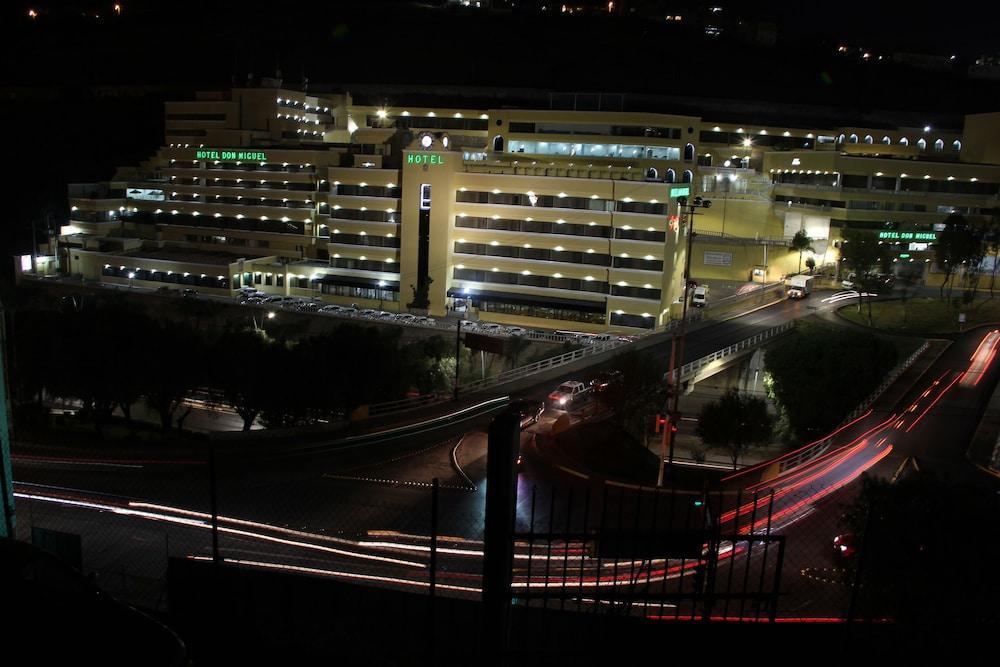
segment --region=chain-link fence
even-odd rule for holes
[[[234,451],[181,462],[64,462],[62,475],[49,472],[47,483],[18,481],[19,539],[30,540],[40,531],[81,536],[81,569],[112,595],[139,607],[167,611],[169,560],[222,564],[227,571],[287,574],[349,587],[371,597],[356,613],[371,613],[373,601],[404,600],[412,612],[416,596],[430,605],[411,623],[427,624],[427,649],[434,652],[457,641],[440,625],[463,629],[462,645],[478,642],[479,605],[483,593],[484,491],[445,464],[433,480],[404,479],[406,458],[421,455],[423,449],[372,464],[283,458],[244,460]],[[632,628],[631,623],[749,623],[883,621],[895,610],[877,605],[870,573],[883,577],[895,544],[871,538],[873,528],[858,519],[857,486],[825,485],[804,476],[797,483],[756,492],[665,490],[579,480],[555,486],[531,486],[521,478],[509,536],[512,546],[509,594],[511,613],[507,649],[522,656],[574,655],[605,634],[603,630],[581,638],[579,625]],[[297,599],[288,597],[269,613],[295,618]],[[100,479],[101,494],[83,491]]]

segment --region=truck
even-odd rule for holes
[[[813,276],[797,275],[791,277],[787,296],[791,299],[799,299],[807,297],[812,291]]]
[[[703,307],[707,306],[707,300],[709,288],[707,285],[698,285],[694,290],[692,298],[692,305],[696,307]]]
[[[549,394],[548,398],[554,406],[562,408],[573,403],[582,397],[591,390],[591,387],[579,381],[566,381]]]

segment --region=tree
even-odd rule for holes
[[[882,270],[887,271],[890,260],[888,249],[876,237],[875,233],[852,229],[844,229],[842,234],[841,251],[841,261],[855,272],[855,286],[858,292],[858,312],[860,312],[865,294],[868,294],[868,314],[869,326],[872,326],[871,296],[879,286],[878,278],[873,271]]]
[[[983,253],[983,242],[970,227],[966,219],[961,214],[953,213],[944,220],[944,228],[940,233],[934,246],[935,260],[939,270],[945,275],[940,289],[940,298],[944,299],[944,289],[949,280],[953,281],[955,273],[963,263],[967,264],[971,262],[979,263]],[[949,296],[952,288],[949,287]]]
[[[767,403],[762,398],[742,395],[737,389],[731,388],[719,400],[708,403],[702,408],[696,432],[706,445],[723,449],[730,455],[734,471],[737,467],[739,458],[747,453],[751,447],[767,443],[771,439],[773,421],[767,410]]]
[[[804,251],[815,252],[814,249],[811,245],[811,240],[804,230],[798,230],[792,238],[789,250],[792,251],[797,251],[799,254],[798,273],[801,273],[802,259],[802,255]]]
[[[1000,262],[1000,224],[998,224],[998,220],[994,217],[985,231],[983,237],[985,251],[992,255],[991,261],[990,298],[992,299],[994,295],[995,282],[998,266]]]
[[[664,410],[666,399],[666,384],[663,378],[667,369],[663,360],[649,353],[631,349],[616,356],[610,367],[622,373],[622,381],[613,383],[605,391],[598,394],[600,400],[613,410],[618,425],[638,440],[644,441],[650,416]]]
[[[806,266],[809,272],[812,273],[814,272],[816,265],[816,261],[814,257],[808,257],[805,261]]]
[[[154,327],[148,332],[147,377],[144,383],[144,394],[147,404],[159,414],[162,428],[169,431],[173,425],[173,416],[191,391],[201,386],[205,378],[204,367],[200,361],[206,356],[204,339],[184,323],[169,322]]]
[[[407,304],[407,308],[422,309],[427,309],[430,303],[429,298],[429,289],[433,280],[428,274],[423,280],[419,281],[417,286],[410,285],[413,292],[413,298],[411,302]]]
[[[765,353],[765,367],[770,378],[770,387],[776,400],[787,415],[792,432],[801,441],[812,440],[830,431],[879,385],[896,363],[898,352],[894,345],[874,336],[849,329],[800,322],[787,334],[778,339]]]
[[[520,357],[530,346],[530,342],[522,336],[509,336],[504,342],[503,356],[510,364],[510,368],[515,368]]]

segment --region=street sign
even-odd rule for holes
[[[681,197],[686,197],[690,195],[690,185],[671,187],[669,196],[672,198]]]

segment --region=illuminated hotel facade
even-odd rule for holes
[[[657,113],[355,105],[349,93],[312,95],[273,86],[197,94],[196,100],[166,104],[165,145],[138,167],[120,168],[109,183],[70,187],[70,219],[59,237],[59,271],[86,279],[144,286],[192,287],[206,293],[229,294],[248,284],[264,291],[404,311],[426,291],[428,312],[439,317],[459,304],[481,319],[524,326],[598,331],[646,329],[667,322],[681,295],[687,224],[675,198],[685,192],[714,201],[696,217],[691,269],[694,279],[770,282],[797,270],[799,257],[787,249],[790,237],[802,229],[810,236],[818,265],[836,263],[839,232],[847,226],[878,230],[910,260],[926,263],[937,224],[954,211],[980,223],[996,211],[1000,168],[1000,114],[968,115],[962,129],[752,126]]]

